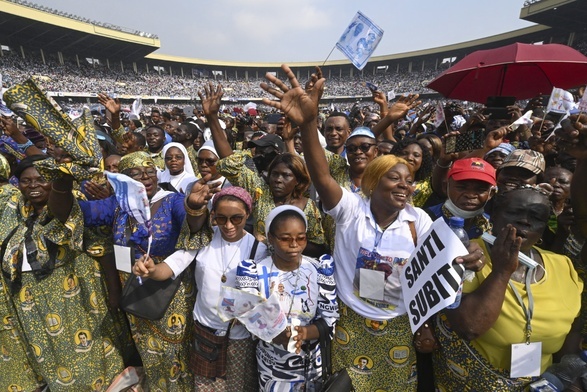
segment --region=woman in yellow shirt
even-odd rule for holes
[[[436,334],[442,348],[434,356],[435,381],[440,391],[474,390],[479,391],[521,391],[556,360],[565,354],[578,354],[580,339],[575,322],[580,310],[580,296],[583,286],[569,258],[535,247],[547,224],[550,212],[548,194],[538,187],[529,185],[499,194],[492,218],[493,232],[497,237],[493,246],[479,239],[486,258],[486,267],[476,273],[472,282],[464,282],[462,302],[458,308],[444,311],[437,316]],[[518,252],[523,253],[539,265],[534,268],[528,268],[518,260]],[[531,369],[517,370],[521,364],[534,358],[536,364],[534,373]],[[519,349],[524,354],[517,356]]]

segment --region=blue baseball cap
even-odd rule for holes
[[[373,139],[377,139],[373,133],[369,128],[360,126],[354,129],[350,135],[347,139],[348,140],[354,137],[359,136],[368,137]]]

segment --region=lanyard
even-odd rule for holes
[[[532,331],[531,321],[533,316],[533,309],[534,305],[533,298],[531,290],[531,279],[532,275],[530,269],[526,273],[525,285],[528,297],[528,307],[526,307],[520,294],[510,279],[509,284],[511,288],[524,313],[526,320],[525,332],[526,344],[530,344],[530,338]]]

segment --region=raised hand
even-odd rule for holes
[[[316,120],[318,112],[318,105],[324,86],[325,79],[323,77],[317,80],[309,86],[307,90],[302,89],[297,79],[294,74],[288,66],[284,64],[281,68],[285,73],[289,80],[291,88],[271,74],[266,73],[266,79],[278,87],[273,87],[266,83],[261,83],[261,88],[279,100],[270,100],[263,97],[263,103],[284,112],[290,119],[300,125],[306,124]]]
[[[387,98],[384,92],[380,90],[374,90],[376,91],[372,91],[373,101],[377,104],[378,104],[380,108],[384,108],[385,112],[386,110],[387,112],[388,104]],[[383,117],[386,113],[386,111],[385,113],[380,113]]]
[[[214,193],[220,192],[220,181],[208,184],[208,182],[211,178],[211,174],[209,174],[196,181],[193,185],[187,199],[187,206],[192,209],[199,209],[203,208],[212,197]]]
[[[117,114],[119,115],[121,108],[121,104],[118,98],[115,99],[111,97],[104,93],[99,93],[98,96],[98,100],[100,104],[101,104],[114,115]]]
[[[403,96],[399,97],[397,101],[392,104],[385,115],[393,121],[395,121],[405,116],[408,112],[410,110],[415,108],[421,104],[421,100],[418,100],[420,94],[411,94],[407,96]]]
[[[512,132],[511,124],[507,126],[501,127],[490,132],[487,135],[484,142],[484,150],[488,151],[499,146],[503,141],[503,140],[508,133]]]
[[[315,68],[316,72],[311,74],[311,76],[305,86],[305,89],[307,93],[311,93],[315,86],[317,82],[321,79],[323,79],[323,75],[322,71],[320,67],[316,66]],[[322,96],[324,91],[324,84],[323,82],[320,88],[319,95],[318,99],[321,99]]]
[[[211,81],[208,86],[204,85],[204,95],[198,90],[198,95],[200,99],[202,104],[202,108],[206,116],[211,115],[217,115],[220,109],[221,99],[223,95],[223,90],[221,84],[218,84],[215,88]]]

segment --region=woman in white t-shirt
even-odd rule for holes
[[[291,88],[268,73],[267,79],[279,88],[274,88],[262,82],[261,87],[279,99],[275,101],[264,99],[264,103],[283,111],[289,118],[300,126],[305,157],[308,169],[325,211],[335,219],[336,227],[334,257],[335,263],[335,276],[340,307],[340,319],[337,323],[333,348],[333,370],[347,368],[357,392],[380,389],[391,391],[417,391],[416,355],[412,345],[413,338],[403,300],[399,276],[419,237],[428,230],[432,222],[425,212],[408,204],[408,200],[413,191],[414,169],[403,159],[389,155],[378,157],[369,163],[363,175],[361,189],[365,198],[344,189],[331,177],[326,159],[315,133],[318,104],[325,82],[318,71],[303,89],[288,66],[283,64],[282,69],[290,81]],[[462,257],[463,261],[477,264],[483,253],[477,252]]]
[[[252,207],[252,199],[245,189],[238,187],[228,187],[215,194],[212,205],[211,218],[214,224],[212,241],[207,246],[197,251],[188,251],[180,250],[164,260],[164,267],[173,276],[177,276],[195,259],[195,278],[197,289],[197,295],[193,313],[195,324],[194,338],[195,344],[190,361],[197,391],[231,391],[235,390],[255,392],[258,390],[255,351],[255,344],[246,328],[238,323],[225,322],[219,317],[217,307],[223,286],[235,287],[236,271],[241,260],[265,258],[268,254],[266,246],[243,229]],[[214,345],[219,351],[218,357],[214,358]]]

